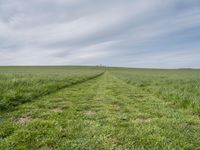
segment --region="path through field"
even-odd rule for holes
[[[156,97],[150,93],[144,93],[141,89],[128,84],[107,72],[101,76],[83,83],[69,87],[29,103],[18,106],[17,110],[7,113],[2,114],[1,132],[2,135],[0,144],[0,149],[12,148],[21,149],[92,149],[166,149],[200,149],[200,117],[193,115],[189,110],[175,108],[172,103],[163,100]]]

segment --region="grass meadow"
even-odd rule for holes
[[[147,92],[152,93],[158,97],[164,99],[168,101],[174,102],[174,104],[178,105],[184,108],[188,108],[192,109],[196,113],[200,114],[200,70],[196,69],[179,69],[173,70],[167,69],[169,70],[153,69],[126,69],[120,68],[122,69],[110,69],[114,76],[115,75],[129,84],[131,84]]]
[[[69,67],[66,69],[63,67],[1,67],[0,70],[0,109],[3,110],[8,110],[17,105],[19,105],[22,103],[30,101],[40,96],[49,94],[70,85],[82,82],[91,78],[93,78],[97,76],[102,72],[101,70],[93,69],[93,70],[85,68],[79,67],[78,68],[74,67]]]
[[[64,67],[0,67],[0,149],[92,149],[140,149],[200,149],[200,70],[188,69],[165,70],[159,69],[141,69],[102,67]]]

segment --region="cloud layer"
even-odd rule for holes
[[[95,65],[102,64],[112,66],[145,67],[165,67],[169,68],[176,67],[200,67],[200,0],[169,0],[165,1],[161,0],[77,0],[14,0],[0,0],[0,65]]]

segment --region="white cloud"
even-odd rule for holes
[[[200,19],[199,2],[195,0],[188,1],[184,0],[170,0],[166,1],[156,0],[135,0],[131,1],[127,0],[122,1],[118,0],[99,1],[95,0],[60,0],[56,1],[50,0],[37,0],[33,1],[19,0],[14,1],[9,0],[5,1],[0,1],[0,65],[37,65],[60,64],[64,65],[77,64],[83,64],[92,65],[101,64],[125,66],[145,66],[148,56],[151,56],[147,64],[160,67],[169,65],[169,63],[163,61],[160,63],[158,58],[166,58],[169,54],[174,66],[186,66],[192,62],[191,56],[195,57],[194,63],[198,62],[195,56],[189,54],[194,49],[198,49],[200,45],[196,37],[200,34],[200,30],[196,29],[200,24]],[[187,48],[185,57],[189,58],[180,64],[179,58],[170,54],[173,49],[176,52],[181,53],[182,44]],[[187,30],[191,31],[190,35],[183,33]],[[138,54],[145,59],[140,59],[134,54]],[[135,63],[129,62],[126,59],[135,60]],[[175,43],[171,39],[180,40]]]

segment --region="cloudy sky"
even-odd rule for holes
[[[200,67],[200,0],[104,0],[0,0],[0,65],[95,65],[100,64],[112,66],[145,67],[160,67],[164,68],[183,67]]]

